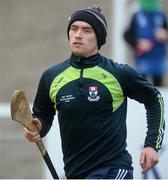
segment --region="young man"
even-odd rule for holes
[[[159,158],[157,152],[161,147],[164,130],[163,107],[163,100],[159,91],[146,81],[142,76],[126,65],[118,64],[109,59],[100,55],[99,50],[106,41],[107,31],[107,24],[104,16],[101,12],[99,8],[89,8],[74,12],[70,17],[67,30],[70,48],[72,53],[69,59],[46,70],[42,76],[39,85],[33,108],[34,124],[39,128],[39,133],[31,132],[24,128],[24,132],[26,139],[33,142],[38,140],[47,134],[51,126],[56,110],[59,121],[65,167],[65,173],[67,178],[93,178],[126,179],[133,178],[133,170],[131,157],[126,148],[126,125],[127,97],[134,99],[139,102],[144,104],[147,112],[147,116],[148,130],[143,149],[140,158],[140,163],[144,173],[159,162]]]

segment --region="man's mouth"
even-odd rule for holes
[[[75,42],[72,44],[77,45],[83,45],[83,43],[79,42]]]

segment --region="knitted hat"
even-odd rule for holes
[[[107,33],[107,25],[105,17],[101,12],[101,10],[100,8],[92,7],[94,8],[90,8],[79,10],[75,12],[70,16],[67,30],[68,40],[69,38],[69,32],[71,24],[75,21],[80,20],[86,22],[91,25],[96,35],[98,44],[98,49],[100,49],[102,45],[104,45],[106,41]]]

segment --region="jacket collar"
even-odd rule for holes
[[[82,68],[87,68],[92,67],[98,64],[100,60],[101,56],[98,52],[97,54],[87,57],[82,57],[76,56],[73,54],[71,54],[71,59],[70,57],[71,64],[73,67],[81,69]]]

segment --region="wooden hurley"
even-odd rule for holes
[[[16,121],[20,123],[29,130],[33,132],[36,132],[37,130],[36,126],[32,123],[32,119],[33,119],[29,104],[27,100],[26,96],[24,92],[20,90],[17,90],[13,92],[11,100],[11,114],[12,120]],[[59,179],[59,178],[54,167],[46,149],[43,143],[42,139],[38,141],[37,140],[36,144],[38,147],[44,160],[48,167],[51,173],[53,178],[55,179]]]

